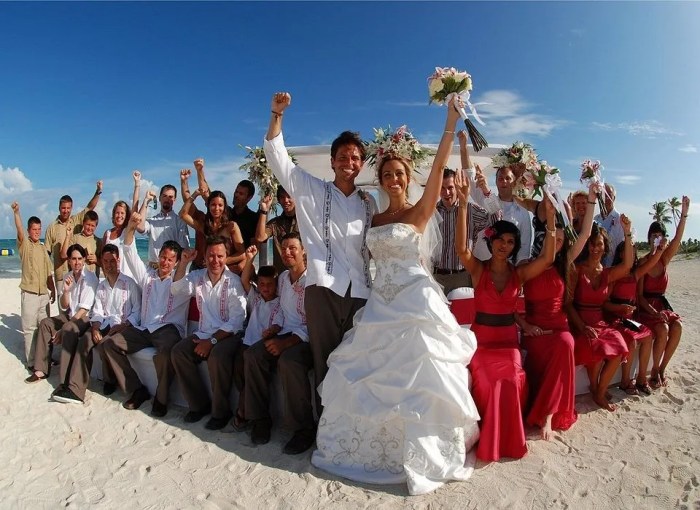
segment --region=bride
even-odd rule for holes
[[[422,197],[412,206],[407,195],[412,178],[412,162],[390,153],[377,162],[377,177],[382,190],[389,196],[389,207],[374,217],[366,241],[377,267],[371,294],[364,308],[356,314],[353,327],[328,359],[329,370],[319,389],[324,406],[317,433],[317,450],[313,452],[312,463],[318,468],[360,482],[382,484],[407,483],[410,495],[421,494],[434,490],[449,480],[466,480],[473,472],[474,458],[471,449],[478,439],[478,413],[469,391],[469,374],[466,367],[476,350],[476,339],[470,331],[461,329],[449,310],[442,290],[432,277],[426,247],[428,229],[436,227],[433,217],[441,186],[443,171],[451,151],[458,114],[452,101],[448,107],[446,125]]]

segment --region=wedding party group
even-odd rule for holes
[[[257,184],[245,179],[236,186],[230,206],[225,192],[209,189],[203,158],[180,172],[181,210],[174,212],[178,189],[169,183],[140,201],[141,174],[134,172],[133,202],[117,201],[112,210],[112,226],[96,237],[101,181],[86,208],[74,214],[71,196],[60,197],[58,218],[46,228],[43,242],[41,221],[33,215],[24,226],[18,203],[12,203],[22,267],[21,316],[29,385],[48,378],[55,363],[60,377],[50,399],[61,403],[84,404],[93,362],[101,362],[104,394],[125,393],[124,408],[133,411],[152,399],[151,415],[166,416],[171,383],[176,380],[189,406],[183,421],[194,424],[207,416],[206,429],[247,431],[254,445],[269,443],[274,420],[270,409],[273,376],[279,377],[284,397],[283,421],[293,434],[282,451],[293,456],[314,448],[310,462],[324,471],[356,481],[375,484],[406,484],[410,494],[425,494],[452,480],[468,480],[476,463],[523,457],[527,453],[526,426],[538,427],[544,441],[575,424],[575,368],[583,364],[588,374],[591,398],[603,410],[615,412],[609,387],[620,366],[622,395],[648,395],[669,383],[668,366],[681,339],[682,320],[665,297],[668,265],[680,247],[691,201],[683,196],[679,224],[671,240],[663,223],[653,222],[647,229],[650,252],[638,257],[630,219],[615,209],[616,189],[602,181],[599,162],[584,161],[580,180],[586,188],[563,199],[559,171],[540,160],[530,145],[517,143],[494,157],[495,190],[483,170],[470,162],[469,139],[474,149],[486,143],[468,121],[466,132],[456,127],[469,103],[458,94],[442,97],[446,113],[444,129],[435,153],[424,151],[404,126],[369,143],[347,130],[334,139],[330,151],[331,181],[320,180],[296,164],[285,146],[281,124],[291,105],[291,94],[281,91],[271,97],[269,126],[261,149],[275,183],[274,194],[262,194],[257,212],[249,208]],[[458,324],[446,295],[462,287],[472,287],[476,315],[469,329]],[[152,396],[126,356],[152,346],[158,388]],[[374,169],[378,189],[370,193],[354,183],[365,163]],[[256,266],[258,249],[272,238],[273,264]],[[456,138],[459,144],[462,168],[446,168]],[[136,250],[136,235],[148,237],[148,261],[143,261]],[[417,183],[416,168],[429,158],[433,160],[423,186]],[[159,201],[160,212],[148,218],[148,206]],[[60,314],[48,315],[53,300],[58,298]],[[267,218],[274,203],[282,208],[277,218]],[[207,364],[209,381],[203,380],[198,364]],[[191,193],[188,180],[195,174],[198,187]],[[190,249],[189,227],[195,231],[194,249]],[[234,385],[239,395],[235,406],[230,398]],[[439,84],[431,84],[431,93],[440,94]],[[51,356],[60,344],[60,361]]]

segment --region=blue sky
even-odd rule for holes
[[[0,237],[14,237],[9,201],[19,199],[25,217],[35,213],[47,221],[56,216],[58,196],[70,192],[78,206],[87,202],[99,177],[105,181],[99,234],[110,224],[108,212],[116,199],[131,197],[131,171],[138,168],[152,184],[177,183],[179,170],[204,156],[211,183],[230,194],[243,175],[237,171],[244,154],[238,145],[261,145],[268,119],[270,94],[281,89],[291,91],[294,101],[284,120],[287,145],[327,144],[342,130],[353,129],[370,138],[372,127],[407,124],[421,142],[436,143],[444,118],[437,106],[428,107],[426,79],[435,66],[455,66],[473,74],[473,101],[490,103],[479,110],[488,124],[481,131],[491,143],[531,142],[543,158],[562,169],[567,189],[577,189],[578,165],[584,157],[602,160],[605,179],[618,187],[618,209],[630,214],[640,233],[646,232],[652,202],[686,194],[700,202],[696,177],[700,136],[700,101],[697,97],[700,3],[515,2],[461,3],[386,2],[178,3],[14,3],[0,2],[3,48],[0,54]],[[686,237],[700,238],[699,208],[693,205]]]

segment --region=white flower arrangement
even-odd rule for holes
[[[374,140],[370,142],[366,142],[366,148],[367,156],[366,161],[368,165],[374,166],[386,156],[392,154],[411,161],[417,170],[429,157],[434,156],[434,151],[421,146],[417,140],[408,129],[406,125],[402,125],[392,133],[391,125],[387,128],[374,128]]]
[[[240,146],[248,152],[245,157],[248,161],[239,167],[239,169],[248,173],[248,179],[254,183],[259,188],[261,197],[270,196],[273,198],[272,208],[275,209],[277,204],[276,197],[277,190],[280,185],[269,166],[262,147],[258,147]],[[295,165],[297,162],[293,154],[289,152],[287,153]]]

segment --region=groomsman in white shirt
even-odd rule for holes
[[[141,222],[138,228],[139,232],[147,235],[149,239],[148,252],[148,259],[150,266],[156,268],[159,263],[158,254],[164,243],[169,240],[175,241],[183,248],[189,247],[189,237],[187,225],[173,209],[177,194],[177,189],[173,185],[167,184],[161,188],[159,197],[161,208],[159,212],[150,218],[146,219],[146,209],[150,201],[156,196],[150,190],[146,195],[140,211],[142,215]]]
[[[64,275],[64,291],[60,299],[60,304],[63,309],[57,316],[44,318],[40,323],[38,333],[36,337],[34,373],[24,381],[30,384],[48,377],[50,369],[50,361],[53,345],[63,344],[61,355],[61,381],[65,380],[66,372],[79,338],[83,335],[90,325],[89,320],[89,315],[94,303],[98,280],[95,274],[86,268],[87,250],[79,244],[73,244],[67,249],[69,272]]]
[[[123,403],[123,407],[130,410],[137,409],[150,398],[149,390],[144,386],[126,356],[148,347],[155,347],[157,351],[153,358],[158,382],[151,412],[153,416],[161,417],[166,415],[170,384],[174,377],[174,370],[171,360],[171,350],[186,334],[186,323],[189,300],[189,296],[182,294],[176,296],[171,293],[172,276],[181,257],[182,249],[176,241],[166,241],[159,250],[158,269],[147,267],[139,256],[134,241],[134,232],[143,217],[137,212],[132,214],[124,236],[123,254],[136,282],[140,285],[142,292],[140,325],[128,327],[119,333],[109,336],[102,345],[102,352],[114,373],[117,383],[130,398]]]
[[[104,278],[96,288],[95,301],[90,318],[91,327],[80,337],[70,362],[70,367],[65,368],[66,378],[61,386],[52,395],[53,400],[65,403],[83,404],[92,364],[92,349],[100,344],[111,335],[119,332],[132,325],[138,325],[140,318],[141,292],[134,280],[119,271],[119,250],[117,246],[108,243],[103,249],[100,259]],[[108,394],[114,392],[114,378],[106,363],[102,363],[105,368],[104,379],[104,393]]]
[[[271,377],[275,368],[280,377],[284,394],[286,420],[295,433],[283,449],[285,454],[299,454],[310,448],[315,440],[316,428],[312,408],[312,393],[308,373],[313,366],[307,326],[307,317],[304,311],[304,299],[307,274],[304,249],[298,233],[289,233],[283,239],[281,245],[283,262],[288,269],[278,277],[278,293],[284,318],[284,326],[279,334],[272,338],[259,341],[245,351],[245,408],[246,418],[252,421],[251,439],[254,444],[264,444],[269,442],[272,423],[269,412],[270,399],[269,390]]]
[[[242,341],[246,311],[245,293],[239,276],[230,271],[226,266],[228,240],[222,237],[212,237],[207,240],[206,255],[206,268],[191,272],[185,277],[186,265],[196,257],[196,250],[184,250],[170,289],[173,296],[195,296],[200,318],[195,333],[176,344],[171,351],[171,358],[179,385],[189,405],[189,411],[184,418],[185,422],[192,423],[211,413],[211,417],[204,427],[210,430],[218,430],[224,427],[233,416],[230,400],[230,394],[233,382],[234,360]],[[206,360],[208,367],[212,396],[211,400],[199,373],[197,365]]]
[[[321,383],[328,369],[327,357],[340,343],[345,332],[352,327],[352,321],[356,311],[363,307],[370,292],[369,254],[364,240],[377,206],[372,197],[355,186],[355,180],[363,166],[366,155],[365,148],[358,134],[346,131],[334,140],[331,146],[330,165],[334,173],[334,181],[326,182],[311,175],[293,163],[287,153],[282,134],[282,115],[291,102],[290,94],[282,92],[274,94],[271,103],[271,117],[264,145],[265,154],[272,170],[284,188],[295,201],[299,231],[308,256],[308,273],[305,303],[309,335],[309,343],[313,357],[316,388]],[[319,414],[321,407],[320,396],[316,395]]]

